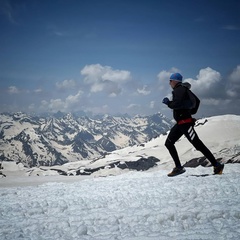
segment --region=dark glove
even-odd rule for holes
[[[162,103],[168,105],[168,104],[170,100],[166,97],[162,100]]]

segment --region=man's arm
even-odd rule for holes
[[[167,104],[169,108],[174,109],[179,109],[184,108],[184,104],[183,104],[184,102],[186,90],[184,87],[179,87],[175,89],[174,88],[173,95],[173,100],[168,102],[168,104]]]

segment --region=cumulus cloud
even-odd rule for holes
[[[190,82],[192,91],[200,97],[202,101],[201,105],[212,106],[220,106],[224,105],[226,106],[231,103],[232,98],[240,98],[240,65],[238,65],[232,72],[228,77],[223,78],[219,72],[209,67],[200,70],[196,78],[185,78],[183,82]],[[160,90],[162,90],[162,94],[169,93],[165,89],[170,87],[166,83],[169,78],[170,74],[175,71],[167,71],[163,70],[158,75],[158,79],[161,84]],[[176,72],[182,72],[175,68]]]
[[[83,93],[82,91],[77,91],[79,92],[75,95],[70,95],[66,98],[65,102],[66,108],[68,108],[77,103],[79,103],[81,97]]]
[[[51,99],[48,106],[49,109],[55,111],[61,110],[65,109],[65,105],[64,101],[63,101],[60,99]]]
[[[215,70],[209,67],[200,70],[198,76],[197,74],[196,79],[188,78],[187,77],[184,81],[188,82],[192,85],[192,89],[199,94],[204,95],[212,94],[212,90],[216,92],[216,89],[214,89],[221,80],[221,74]],[[174,67],[168,71],[164,70],[160,72],[157,76],[160,84],[160,90],[164,90],[169,88],[169,81],[168,81],[171,74],[175,72],[181,72],[180,70]]]
[[[52,99],[48,101],[44,100],[41,103],[41,109],[47,111],[51,111],[55,112],[61,110],[59,111],[68,112],[75,110],[76,110],[76,106],[79,106],[80,104],[80,100],[82,96],[83,92],[81,91],[77,91],[79,92],[75,95],[70,95],[64,99],[63,100],[59,98],[55,99]]]
[[[238,100],[240,97],[240,64],[232,72],[227,78],[227,76],[223,77],[219,72],[209,67],[199,70],[199,72],[196,76],[196,78],[187,78],[183,75],[185,77],[184,82],[189,82],[192,86],[192,90],[201,100],[201,104],[200,109],[198,114],[205,115],[210,115],[236,112],[236,107]],[[171,98],[171,91],[169,87],[169,77],[172,72],[182,72],[175,68],[176,71],[171,71],[175,69],[171,69],[170,71],[163,70],[157,75],[158,79],[158,84],[160,84],[159,90],[159,94],[164,96],[169,93],[167,97]],[[233,100],[235,100],[235,104],[233,104]],[[164,108],[161,109],[164,110]]]
[[[56,85],[57,88],[60,89],[71,89],[75,87],[76,86],[76,82],[74,80],[70,79],[71,80],[65,80],[61,82],[57,82]]]
[[[197,74],[196,79],[192,79],[192,78],[185,79],[185,81],[190,83],[192,86],[192,90],[197,93],[203,96],[212,96],[218,94],[220,94],[221,89],[219,89],[219,84],[222,78],[221,79],[221,74],[215,70],[209,67],[200,70],[198,76]]]
[[[131,79],[131,75],[129,71],[123,70],[115,70],[113,69],[109,66],[103,66],[99,64],[95,64],[91,65],[86,65],[81,71],[81,75],[85,76],[84,79],[85,84],[90,85],[90,91],[93,93],[105,91],[110,95],[108,96],[118,95],[121,91],[121,84],[122,84]]]
[[[159,80],[160,81],[164,81],[164,82],[168,80],[169,80],[170,75],[173,73],[177,72],[181,73],[181,70],[177,69],[179,68],[173,67],[171,69],[167,71],[168,70],[163,70],[160,72],[159,73],[157,76]]]
[[[171,74],[171,72],[164,70],[160,72],[157,76],[160,82],[164,82],[168,80],[169,80],[169,78]]]
[[[147,85],[144,85],[142,89],[137,89],[137,92],[140,94],[144,95],[148,95],[152,92],[149,90],[147,90]]]
[[[239,83],[240,81],[240,65],[238,65],[233,71],[230,75],[229,80],[233,83]]]
[[[229,83],[227,87],[227,94],[228,96],[234,98],[238,98],[236,97],[240,98],[240,65],[238,65],[233,71],[230,75],[228,79],[229,81]]]
[[[160,72],[159,72],[157,76],[159,85],[159,89],[161,90],[165,90],[169,88],[169,78],[171,74],[177,72],[181,73],[181,72],[178,68],[174,67],[173,67],[169,70],[163,70]]]
[[[200,70],[198,76],[197,74],[196,79],[190,78],[186,78],[183,82],[189,82],[192,86],[192,90],[203,99],[203,104],[210,105],[216,105],[214,106],[220,105],[224,103],[225,105],[230,103],[233,98],[240,98],[240,64],[232,72],[228,77],[223,78],[219,72],[209,67]]]
[[[164,70],[158,73],[156,81],[152,83],[146,81],[142,83],[131,78],[130,72],[123,70],[117,70],[107,66],[103,66],[99,64],[87,65],[82,69],[83,83],[78,83],[70,78],[55,84],[58,91],[45,91],[40,88],[34,88],[30,90],[23,89],[23,86],[18,85],[8,87],[7,91],[3,91],[1,105],[3,110],[5,103],[5,109],[7,101],[14,101],[15,108],[24,104],[29,105],[21,109],[30,111],[57,112],[57,111],[70,112],[81,110],[87,111],[88,110],[94,113],[127,113],[132,115],[137,114],[151,114],[158,111],[163,111],[163,113],[170,116],[171,112],[166,106],[162,104],[162,98],[166,96],[170,98],[172,90],[169,84],[169,76],[174,72],[180,72],[182,71],[174,67],[169,70]],[[184,80],[191,83],[193,90],[201,100],[201,105],[197,116],[214,115],[228,113],[239,113],[240,95],[240,64],[227,76],[223,76],[217,71],[209,67],[199,70],[195,78],[188,78],[183,72]],[[77,91],[77,86],[81,84],[81,90]],[[13,97],[8,97],[11,93]]]

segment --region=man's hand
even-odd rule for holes
[[[168,105],[168,104],[170,100],[166,97],[162,100],[162,103]]]

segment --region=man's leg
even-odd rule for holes
[[[177,168],[181,168],[181,164],[179,158],[175,145],[174,145],[177,140],[183,135],[182,131],[179,129],[179,125],[175,124],[177,125],[174,125],[172,129],[171,129],[169,134],[165,143],[165,145],[169,151],[170,154],[173,159],[175,164]]]
[[[183,133],[194,147],[199,151],[210,161],[213,166],[217,166],[218,164],[218,163],[215,158],[211,152],[204,144],[199,138],[192,124],[181,124],[180,127]]]

